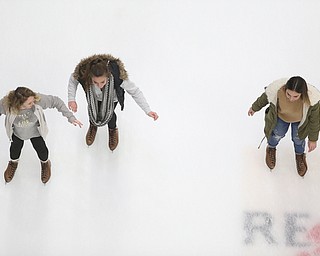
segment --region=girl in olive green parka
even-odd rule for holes
[[[313,151],[317,145],[318,135],[320,127],[319,122],[320,118],[319,109],[320,92],[313,85],[307,84],[303,78],[296,76],[289,79],[280,79],[275,81],[265,88],[265,92],[253,103],[248,112],[249,117],[269,104],[265,112],[265,123],[264,132],[268,141],[268,145],[266,151],[266,164],[271,169],[275,168],[276,158],[276,147],[281,139],[283,138],[291,125],[291,136],[294,146],[296,157],[296,162],[298,174],[303,177],[307,170],[307,166],[305,152],[305,140],[308,136],[308,152]]]

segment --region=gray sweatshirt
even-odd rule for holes
[[[129,94],[146,114],[147,114],[151,111],[150,107],[145,98],[142,92],[134,83],[129,80],[123,80],[122,84],[119,86],[121,87]],[[75,101],[77,88],[79,83],[73,76],[73,73],[70,77],[68,87],[68,102],[73,101]],[[97,86],[93,84],[92,87],[95,91],[96,96],[97,94],[97,99],[101,101],[102,99],[102,93],[98,86]],[[117,102],[118,100],[115,92],[114,94],[115,96],[114,101]]]
[[[70,123],[74,122],[76,119],[73,114],[59,97],[50,95],[38,94],[40,100],[30,109],[26,110],[22,110],[18,113],[10,113],[7,109],[4,104],[4,98],[0,100],[0,115],[2,114],[6,115],[5,122],[6,131],[8,136],[11,141],[13,133],[22,140],[26,140],[35,137],[40,136],[45,137],[48,132],[47,124],[45,118],[43,110],[47,108],[56,108],[60,112],[67,118]]]

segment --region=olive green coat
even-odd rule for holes
[[[310,104],[304,103],[303,108],[303,114],[302,119],[298,127],[298,135],[300,139],[305,139],[307,136],[310,141],[317,141],[320,127],[320,110],[319,106],[320,94],[319,90],[312,85],[308,84],[308,93]],[[252,110],[256,112],[260,110],[268,104],[269,105],[265,112],[265,123],[264,132],[267,139],[271,136],[271,134],[277,123],[277,106],[277,93],[280,88],[285,85],[288,79],[280,79],[275,81],[265,88],[265,92],[252,104]]]

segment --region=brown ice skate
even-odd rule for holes
[[[49,160],[45,162],[41,162],[41,179],[44,184],[46,184],[49,180],[51,176],[51,164],[50,160]]]
[[[90,125],[88,131],[86,135],[86,143],[88,146],[92,145],[95,139],[97,131],[97,126],[95,126],[90,123]]]
[[[298,174],[303,178],[307,171],[307,166],[306,157],[305,153],[301,154],[296,154],[296,165]]]
[[[109,147],[112,152],[116,147],[117,147],[119,139],[118,132],[118,128],[110,129],[109,127]]]
[[[266,164],[270,169],[270,170],[274,169],[276,162],[276,148],[271,148],[267,146],[266,151]]]
[[[13,178],[18,165],[18,161],[11,161],[13,160],[9,161],[8,165],[4,173],[4,178],[6,182],[6,183],[10,182]]]

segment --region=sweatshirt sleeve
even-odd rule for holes
[[[151,110],[149,104],[148,105],[147,101],[142,92],[134,83],[129,80],[124,80],[120,86],[129,94],[130,94],[135,101],[142,110],[147,114],[152,111]]]
[[[3,97],[0,101],[0,115],[7,113],[5,111],[4,101],[4,99]]]
[[[76,93],[79,82],[80,81],[77,81],[74,77],[72,73],[69,79],[68,88],[68,102],[73,101],[75,101],[76,97]]]
[[[260,110],[269,103],[268,100],[266,93],[264,91],[261,96],[257,98],[257,99],[252,105],[252,110],[256,112]]]
[[[40,94],[39,93],[40,99],[36,104],[40,105],[43,109],[50,108],[56,108],[58,112],[60,112],[63,116],[67,118],[70,123],[74,122],[76,119],[76,118],[73,114],[67,107],[63,101],[62,99],[57,96],[56,96]]]

